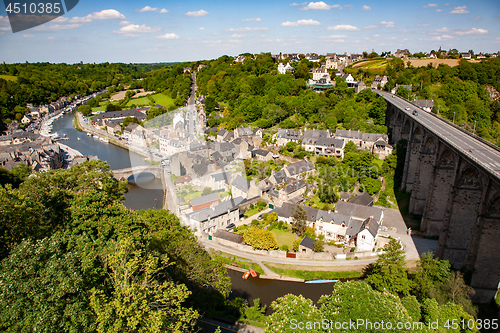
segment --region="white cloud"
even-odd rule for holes
[[[451,12],[450,10],[450,13],[455,14],[466,14],[470,12],[468,11],[466,6],[457,6],[459,7],[455,7]]]
[[[31,38],[35,36],[32,34],[23,34],[23,37],[26,38]]]
[[[233,38],[242,38],[246,36],[245,34],[241,34],[235,33],[230,36]]]
[[[50,22],[59,23],[63,23],[69,20],[67,19],[69,18],[62,16],[60,16]]]
[[[291,6],[302,6],[307,4],[307,2],[303,2],[305,3],[293,3],[289,5]]]
[[[199,17],[204,16],[208,14],[208,12],[202,9],[202,10],[190,12],[187,12],[185,15],[193,17]]]
[[[124,20],[125,16],[116,10],[112,9],[107,9],[99,12],[95,12],[88,15],[84,17],[74,17],[70,19],[70,22],[75,23],[86,23],[90,22],[94,20],[106,20],[119,19]]]
[[[130,24],[128,25],[123,27],[119,30],[113,32],[123,34],[127,36],[133,37],[137,36],[137,33],[148,33],[157,32],[161,30],[160,28],[156,27],[152,28],[145,25],[146,24],[140,25]]]
[[[327,38],[338,39],[345,38],[348,36],[344,35],[331,35]]]
[[[166,13],[170,12],[168,10],[164,8],[160,9],[154,7],[146,6],[138,10],[135,11],[140,12],[155,12],[162,13]]]
[[[303,10],[328,10],[332,8],[333,6],[328,5],[324,2],[322,1],[318,1],[320,2],[311,2],[306,6],[300,9]]]
[[[249,22],[253,21],[254,22],[258,22],[262,21],[261,18],[250,18],[242,20],[242,22]]]
[[[198,30],[203,31],[201,30],[205,30],[205,27],[199,27]]]
[[[141,9],[135,11],[140,12],[156,11],[158,10],[158,8],[154,8],[149,6],[146,6]]]
[[[269,29],[266,27],[253,28],[247,27],[243,27],[245,28],[230,28],[229,31],[234,32],[245,32],[260,31],[264,31]]]
[[[123,25],[127,25],[132,23],[130,22],[125,20],[123,21],[122,21],[118,24]]]
[[[365,26],[364,29],[374,29],[378,28],[378,25],[367,25],[369,26]]]
[[[440,9],[437,9],[436,12],[442,12],[444,10]]]
[[[472,29],[464,31],[457,31],[456,34],[459,35],[466,35],[483,34],[487,34],[488,32],[489,31],[484,29],[478,28],[472,28]]]
[[[393,28],[395,25],[395,23],[391,21],[381,21],[380,24],[384,25],[388,28]]]
[[[54,36],[50,36],[46,39],[49,40],[54,40],[57,38]]]
[[[347,10],[352,10],[353,6],[351,5],[344,5],[344,7],[343,8]]]
[[[179,36],[177,34],[173,33],[166,33],[166,34],[155,37],[158,39],[179,39]]]
[[[441,36],[437,36],[430,39],[432,41],[443,41],[447,40],[454,39],[454,37],[450,35],[443,35]]]
[[[373,35],[374,39],[375,38],[381,37],[381,35],[377,34]]]
[[[442,27],[444,28],[437,29],[436,28],[435,33],[448,33],[446,32],[450,33],[452,30],[446,27]]]
[[[428,27],[431,25],[429,24],[417,24],[418,27]]]
[[[352,31],[360,31],[358,30],[360,29],[355,26],[350,25],[346,24],[340,24],[342,25],[331,26],[326,29],[329,30],[335,30]]]
[[[322,25],[318,21],[310,19],[304,19],[294,22],[287,21],[280,24],[283,26],[313,26]]]
[[[369,11],[373,9],[371,7],[367,5],[363,5],[362,10],[367,11]]]
[[[471,19],[473,21],[477,21],[481,20],[481,17],[479,16],[477,16]]]
[[[430,4],[423,6],[424,8],[437,7],[438,7],[438,5],[434,3],[430,3]]]

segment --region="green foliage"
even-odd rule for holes
[[[252,246],[253,249],[271,250],[275,250],[279,248],[278,244],[274,235],[271,231],[262,229],[254,226],[246,230],[243,235],[246,244]]]
[[[426,299],[422,304],[422,319],[426,322],[430,322],[435,323],[436,321],[443,324],[438,326],[442,328],[441,332],[457,332],[457,327],[452,324],[455,322],[461,322],[462,319],[466,323],[474,317],[469,314],[463,310],[461,306],[457,304],[451,303],[440,305],[438,303],[435,299]],[[463,330],[459,330],[462,332],[478,332],[480,331],[474,328],[469,328],[466,324]],[[447,321],[449,324],[448,328],[444,327],[444,325]]]
[[[296,323],[319,322],[323,319],[320,311],[316,307],[310,299],[305,298],[301,295],[297,296],[290,294],[284,296],[279,298],[271,303],[271,307],[274,312],[269,317],[266,332],[273,333],[289,333],[301,331],[314,332],[320,332],[322,331],[314,328],[300,329],[297,326],[293,327],[291,320]]]
[[[122,123],[122,130],[126,128],[130,123],[133,123],[140,124],[139,120],[135,117],[125,117],[125,118]]]
[[[88,281],[83,273],[78,253],[66,249],[68,244],[59,234],[38,241],[27,239],[13,249],[12,255],[2,261],[0,272],[0,282],[2,286],[0,293],[0,327],[6,328],[8,332],[50,331],[85,332],[93,332],[96,328],[95,320],[96,316],[89,308],[89,300],[86,292]]]
[[[365,178],[364,177],[361,181],[362,189],[371,195],[373,195],[379,191],[381,189],[382,183],[379,179]]]
[[[292,232],[296,233],[299,237],[303,236],[305,234],[307,223],[307,215],[305,210],[300,206],[296,206],[292,214],[293,219],[292,226]]]
[[[373,284],[375,288],[381,291],[386,291],[395,295],[401,293],[405,295],[408,295],[411,289],[411,282],[408,278],[405,264],[405,253],[400,244],[396,239],[392,239],[384,247],[384,253],[380,255],[377,261],[373,265],[373,270],[366,280],[369,283]]]
[[[169,264],[166,257],[161,258],[144,252],[141,248],[136,247],[131,240],[126,238],[110,244],[110,252],[101,257],[104,266],[108,268],[111,281],[112,289],[96,287],[91,290],[90,303],[91,307],[97,316],[97,332],[115,332],[130,331],[147,332],[184,331],[192,327],[198,316],[197,312],[182,305],[190,294],[185,285],[177,285],[171,281],[166,281],[161,278],[161,270]]]
[[[421,306],[416,297],[412,295],[410,296],[406,296],[401,299],[401,302],[407,311],[410,317],[413,321],[420,321],[421,317]]]
[[[83,115],[88,117],[89,116],[92,114],[92,107],[88,104],[84,105],[83,105],[78,108],[78,112],[81,112]]]
[[[30,167],[29,167],[24,164],[20,164],[10,170],[0,167],[0,185],[4,186],[8,184],[12,185],[12,187],[17,188],[21,183],[25,181],[32,171]]]

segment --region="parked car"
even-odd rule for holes
[[[227,231],[231,231],[237,226],[233,223],[229,224],[225,229]]]

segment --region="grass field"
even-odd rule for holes
[[[279,246],[286,245],[291,249],[293,248],[293,243],[296,237],[296,235],[291,232],[287,230],[283,230],[273,229],[272,232],[274,235],[277,241]]]
[[[224,264],[242,268],[247,270],[252,269],[258,273],[262,275],[264,275],[265,274],[261,266],[247,259],[236,256],[223,252],[217,252],[215,258]]]
[[[351,66],[355,69],[384,69],[387,65],[387,60],[385,59],[378,59],[374,60],[370,60],[359,62]]]
[[[0,78],[8,81],[17,81],[17,77],[16,76],[8,75],[0,75]]]
[[[276,273],[281,275],[290,277],[303,279],[307,281],[309,280],[330,279],[355,278],[361,277],[362,273],[358,271],[321,271],[299,270],[292,269],[290,265],[275,264],[267,262],[263,262],[264,264]]]
[[[172,98],[162,93],[157,93],[159,94],[152,95],[153,99],[155,100],[156,104],[159,104],[167,108],[174,105],[174,102]],[[148,97],[141,97],[139,98],[131,99],[127,104],[128,107],[134,104],[137,106],[144,106],[149,105],[151,101]]]

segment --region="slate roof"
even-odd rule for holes
[[[350,236],[354,236],[358,234],[360,232],[361,226],[363,223],[363,221],[357,220],[353,220],[353,218],[347,226],[346,235]]]
[[[314,251],[315,241],[308,236],[306,235],[302,240],[300,243],[301,246],[308,248]]]
[[[335,133],[335,136],[349,138],[357,139],[361,139],[361,133],[360,131],[346,130],[337,129]]]
[[[209,207],[194,212],[186,215],[187,217],[194,220],[199,222],[203,222],[208,221],[209,218],[212,219],[225,214],[229,211],[231,212],[235,210],[239,210],[239,206],[243,199],[242,197],[236,197],[238,198],[231,199],[220,203],[213,208]]]
[[[102,113],[101,113],[94,118],[93,117],[93,122],[97,122],[98,120],[113,119],[123,118],[130,117],[135,117],[140,121],[142,121],[146,119],[146,115],[143,113],[136,110],[138,109],[130,109],[128,110],[114,111],[110,111]]]
[[[419,107],[422,108],[430,108],[432,109],[434,105],[434,101],[432,100],[414,100],[413,103],[414,104]]]
[[[208,161],[204,161],[204,162],[197,164],[193,165],[193,171],[200,177],[206,174],[208,170],[208,167],[211,163]]]
[[[250,182],[245,178],[240,175],[239,175],[233,180],[232,185],[233,186],[244,192],[248,192],[248,191],[250,187]]]
[[[277,134],[278,139],[279,138],[283,138],[291,140],[298,140],[300,139],[302,135],[300,131],[293,130],[287,129],[280,129]]]
[[[237,131],[239,137],[240,136],[251,136],[253,135],[253,131],[248,127],[242,127],[238,128],[234,131]]]
[[[222,239],[236,243],[241,244],[244,242],[243,236],[240,235],[232,232],[228,232],[221,229],[217,229],[213,236],[214,237]]]
[[[261,149],[255,149],[253,150],[252,151],[252,157],[254,157],[256,155],[264,156],[264,157],[270,154],[273,154],[270,151]]]
[[[288,181],[288,178],[283,168],[279,171],[275,172],[273,176],[278,184],[285,183]]]
[[[304,133],[304,138],[315,138],[326,137],[330,137],[329,132],[326,130],[321,130],[311,129],[313,130],[306,129]]]
[[[232,175],[228,172],[220,172],[222,173],[212,174],[211,176],[214,180],[215,182],[222,181],[226,181],[226,182],[230,180],[231,176]]]
[[[300,181],[295,182],[284,187],[283,189],[286,194],[290,194],[295,192],[305,187],[307,187],[307,183],[303,180],[298,180]]]
[[[348,202],[354,204],[356,204],[366,206],[372,206],[373,204],[374,199],[366,192],[364,192],[355,197],[350,199]]]
[[[345,215],[352,216],[352,217],[360,220],[364,220],[372,216],[376,220],[374,221],[381,222],[383,213],[382,209],[375,207],[369,207],[351,203],[342,201],[338,201],[335,208],[335,212]]]
[[[360,232],[364,230],[368,230],[373,237],[376,237],[379,227],[378,223],[375,221],[373,221],[372,217],[370,217],[363,222],[360,229]]]
[[[328,138],[319,138],[316,142],[316,146],[320,146],[330,148],[343,148],[344,144],[344,142],[342,139]]]
[[[225,136],[228,132],[226,129],[222,128],[218,133],[217,135],[223,137],[224,137],[224,134]]]
[[[292,164],[290,164],[285,167],[290,175],[292,176],[305,172],[309,171],[314,170],[314,166],[310,163],[307,161],[303,160]]]
[[[190,200],[192,206],[196,206],[219,200],[220,200],[218,193],[212,193],[210,194],[196,198]]]

